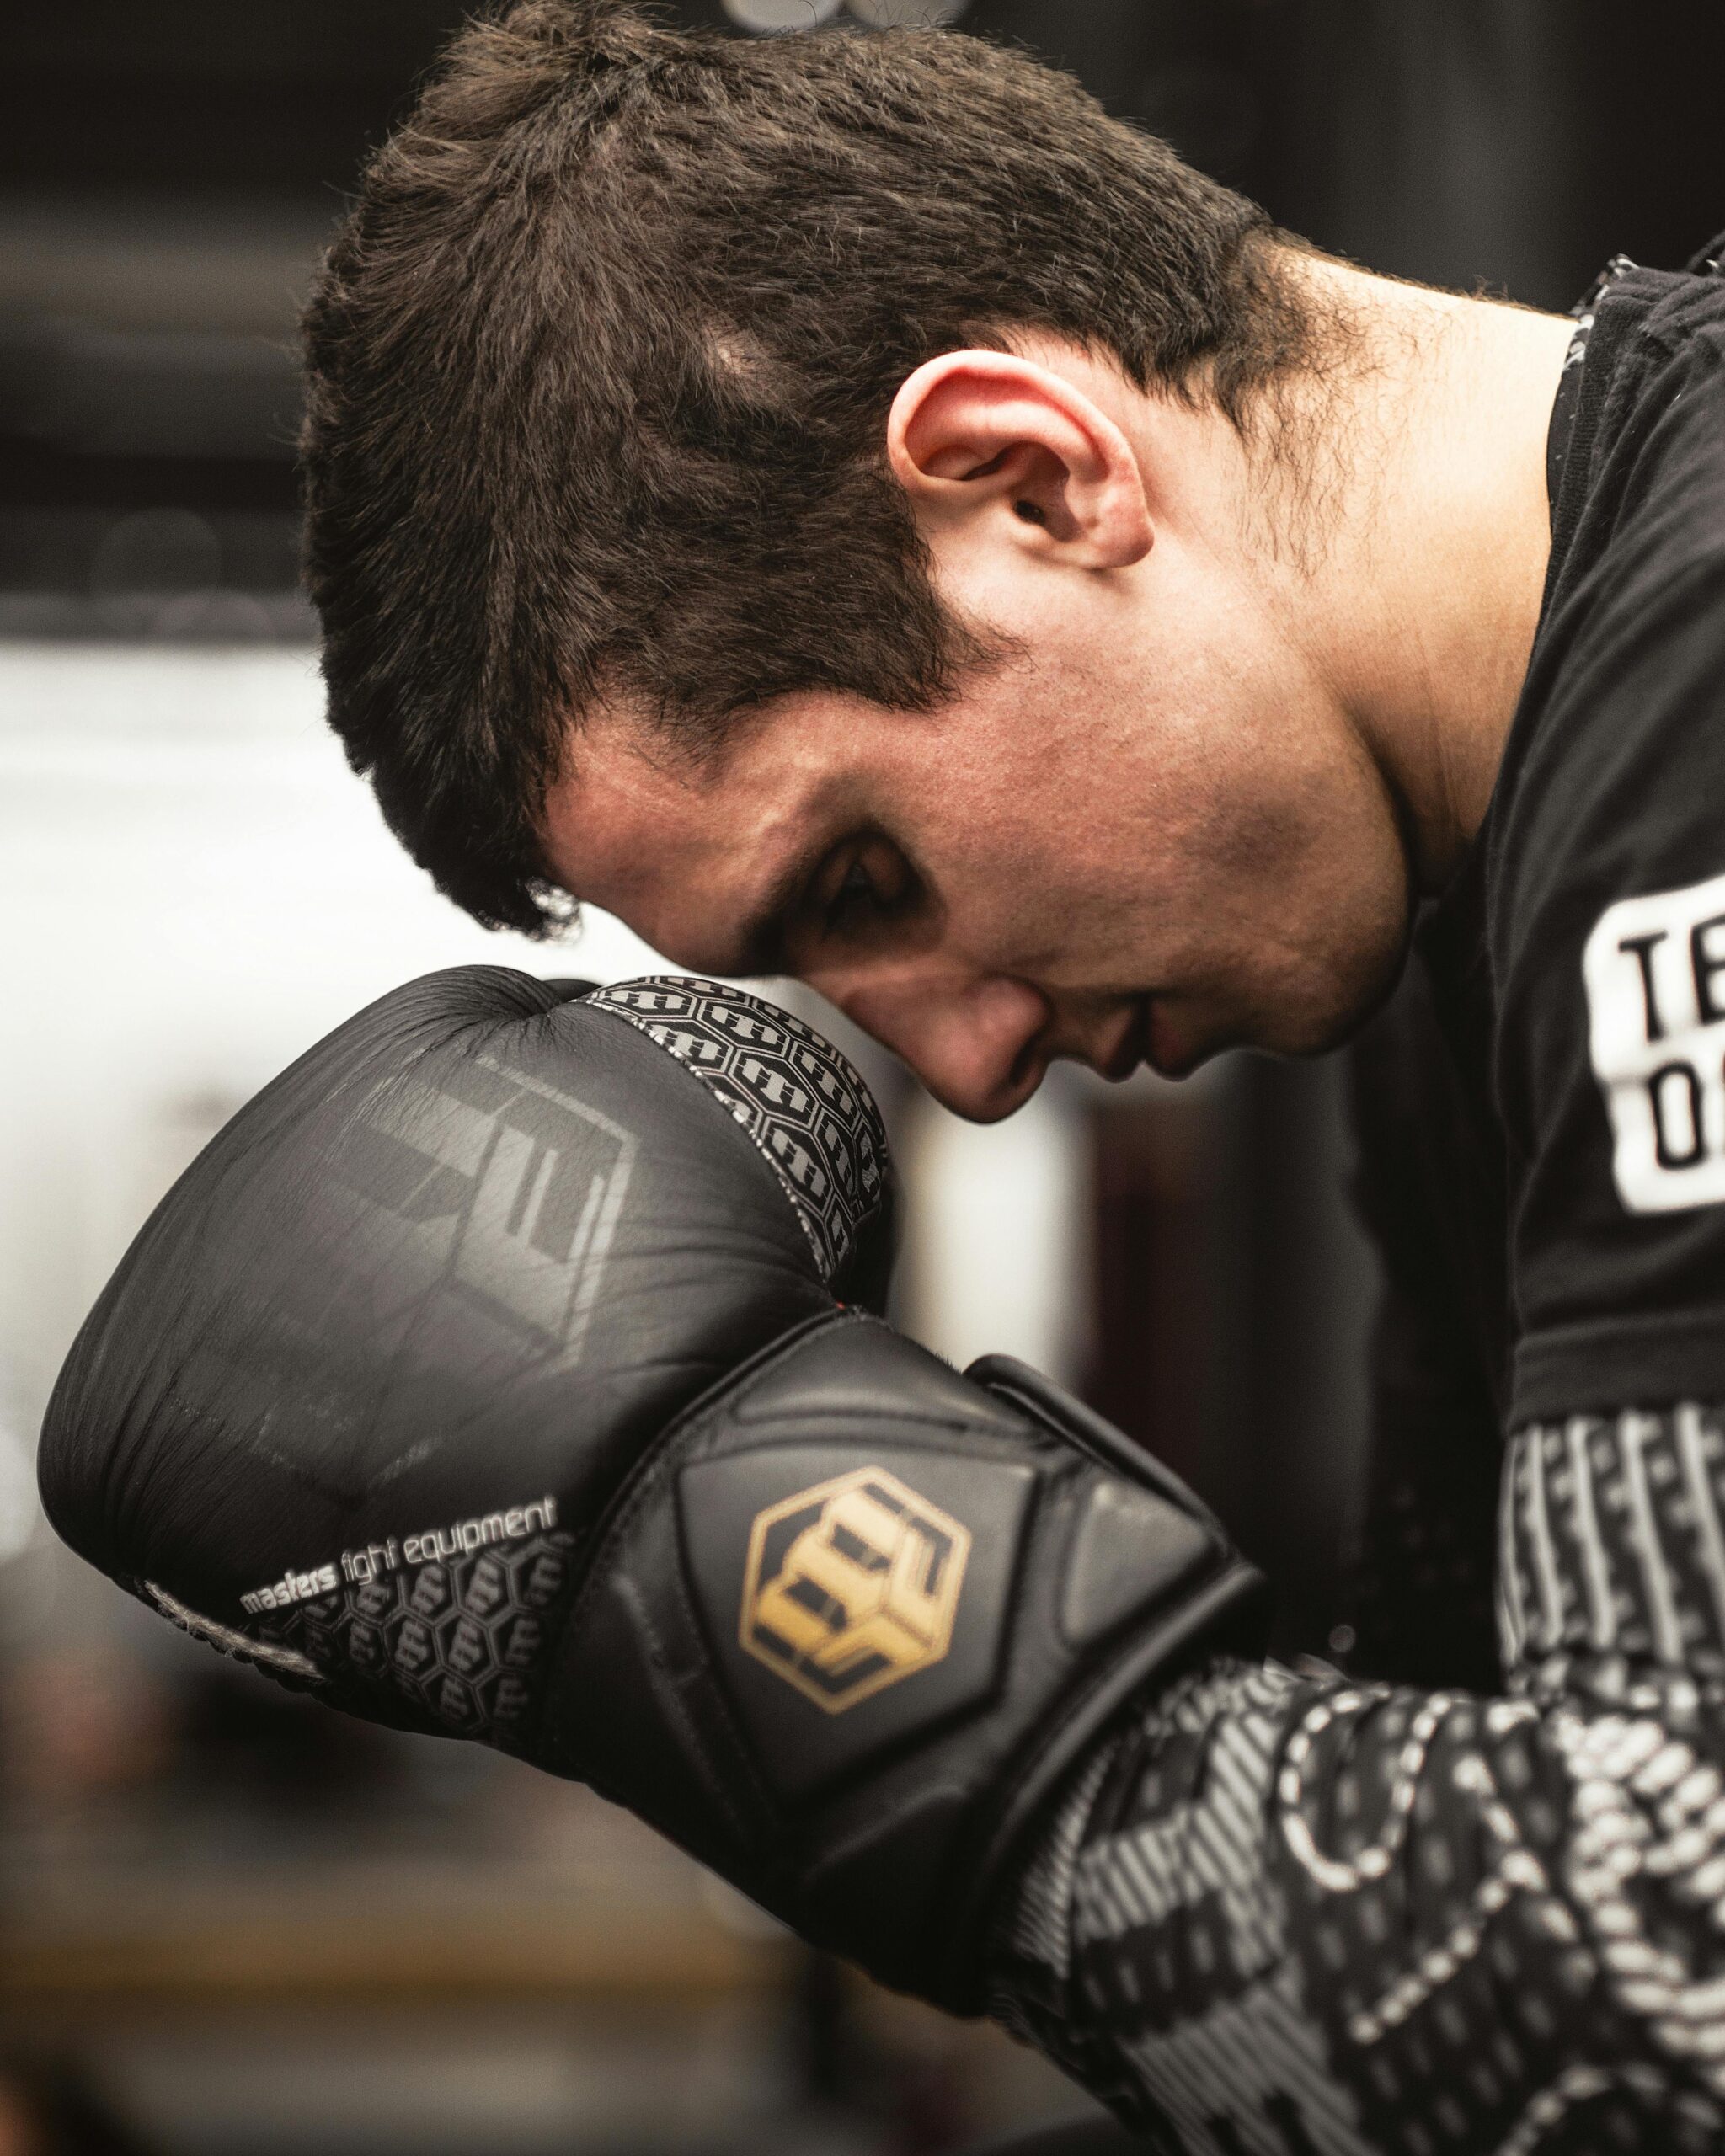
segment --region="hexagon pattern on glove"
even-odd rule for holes
[[[762,1152],[795,1209],[824,1281],[830,1285],[853,1252],[863,1230],[887,1201],[889,1171],[884,1129],[871,1094],[855,1069],[837,1049],[797,1017],[741,990],[694,976],[626,981],[587,996],[586,1006],[611,1011],[657,1042],[704,1083]]]
[[[353,1682],[391,1691],[419,1711],[427,1726],[510,1748],[511,1732],[533,1705],[553,1610],[571,1583],[572,1535],[554,1531],[381,1574],[270,1617],[259,1626],[280,1645],[299,1651],[339,1686]]]

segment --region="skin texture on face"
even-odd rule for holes
[[[1381,944],[1398,947],[1404,911],[1401,858],[1370,774],[1345,808],[1382,864],[1373,932],[1362,937],[1348,847],[1336,846],[1321,776],[1295,757],[1211,757],[1195,719],[1162,744],[1142,723],[1123,726],[1104,670],[1074,668],[1060,685],[1059,705],[1081,719],[1039,735],[1037,690],[1011,667],[937,715],[891,714],[835,699],[797,700],[750,733],[714,772],[654,758],[654,742],[622,728],[591,737],[574,792],[583,802],[580,888],[676,962],[704,972],[794,974],[900,1054],[958,1113],[989,1120],[1022,1104],[1056,1056],[1074,1057],[1122,1078],[1144,1058],[1173,1073],[1240,1039],[1299,1051],[1320,1045],[1375,989]],[[783,866],[798,872],[770,934],[751,948],[747,931]]]
[[[1405,944],[1412,889],[1452,859],[1490,787],[1469,747],[1478,734],[1493,770],[1530,633],[1545,558],[1526,531],[1509,605],[1452,626],[1405,603],[1406,562],[1429,577],[1433,536],[1398,531],[1394,473],[1372,468],[1355,558],[1279,544],[1270,520],[1287,506],[1262,457],[1210,409],[1141,395],[1100,359],[1056,346],[942,355],[906,382],[890,416],[885,450],[928,543],[943,600],[1005,644],[934,713],[889,712],[852,696],[793,695],[740,722],[718,755],[697,760],[626,709],[585,715],[542,825],[547,863],[571,891],[619,916],[674,962],[712,973],[796,974],[901,1056],[949,1107],[984,1121],[1011,1113],[1063,1055],[1119,1078],[1144,1059],[1176,1075],[1228,1045],[1309,1054],[1344,1038],[1387,989]]]

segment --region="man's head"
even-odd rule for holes
[[[307,567],[323,624],[331,718],[399,836],[447,893],[485,922],[537,931],[584,899],[619,913],[671,958],[715,970],[798,972],[905,1055],[953,1106],[988,1117],[1016,1106],[1059,1054],[1120,1071],[1143,1055],[1176,1070],[1237,1039],[1300,1052],[1337,1038],[1381,990],[1404,934],[1409,866],[1402,806],[1359,725],[1351,650],[1410,634],[1428,671],[1435,647],[1404,607],[1354,635],[1347,596],[1311,634],[1298,542],[1311,494],[1306,422],[1353,329],[1339,278],[1244,203],[1028,58],[953,33],[814,35],[753,42],[673,33],[615,0],[535,0],[460,36],[414,114],[374,160],[308,310]]]
[[[307,453],[309,579],[324,622],[332,719],[403,841],[452,896],[487,921],[531,928],[556,904],[536,834],[538,800],[595,703],[626,700],[681,744],[712,743],[741,714],[798,691],[835,691],[907,712],[931,710],[1002,642],[960,621],[933,590],[927,548],[884,455],[884,420],[905,377],[940,352],[1038,330],[1112,355],[1131,382],[1200,390],[1235,416],[1305,355],[1311,323],[1260,212],[1105,115],[1075,83],[1017,55],[943,33],[737,40],[676,34],[603,0],[533,0],[458,39],[413,116],[375,159],[309,308]]]
[[[1136,393],[1106,360],[1028,339],[1024,352],[957,351],[924,364],[902,384],[884,428],[888,463],[927,544],[942,603],[1012,646],[967,668],[949,695],[927,710],[889,707],[844,691],[801,689],[734,722],[722,745],[696,757],[668,743],[628,706],[592,711],[542,817],[547,856],[568,880],[682,963],[724,974],[797,975],[902,1054],[949,1106],[985,1120],[1012,1111],[1060,1055],[1122,1077],[1145,1058],[1172,1072],[1240,1040],[1296,1052],[1324,1046],[1373,999],[1402,939],[1407,867],[1388,792],[1294,622],[1264,605],[1258,536],[1237,526],[1252,458],[1224,419]]]

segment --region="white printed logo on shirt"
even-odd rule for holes
[[[1605,1093],[1614,1137],[1614,1177],[1622,1203],[1632,1213],[1656,1212],[1725,1202],[1725,875],[1690,887],[1621,901],[1606,909],[1589,938],[1583,959],[1589,1011],[1591,1062]]]

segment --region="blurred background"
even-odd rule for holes
[[[478,958],[613,979],[655,964],[619,926],[594,915],[572,949],[488,938],[437,899],[397,851],[322,727],[309,616],[295,589],[295,311],[342,192],[464,8],[441,0],[84,0],[8,13],[0,57],[0,938],[12,1044],[0,1075],[0,2156],[65,2152],[586,2152],[922,2156],[1086,2109],[1060,2077],[988,2031],[948,2024],[807,1956],[745,1905],[599,1801],[486,1753],[350,1725],[197,1652],[56,1549],[36,1511],[29,1454],[45,1395],[75,1326],[155,1198],[222,1118],[302,1048],[372,995],[420,970]],[[1375,1283],[1343,1202],[1347,1153],[1333,1070],[1232,1058],[1185,1085],[1102,1089],[1063,1074],[1005,1127],[961,1126],[869,1053],[910,1193],[900,1319],[956,1362],[1004,1346],[1076,1385],[1208,1494],[1281,1588],[1280,1646],[1324,1651],[1363,1438],[1362,1355]],[[858,35],[905,19],[1028,44],[1300,232],[1381,270],[1562,308],[1612,251],[1672,265],[1725,221],[1725,10],[1707,0],[697,0],[668,11],[735,35]]]

